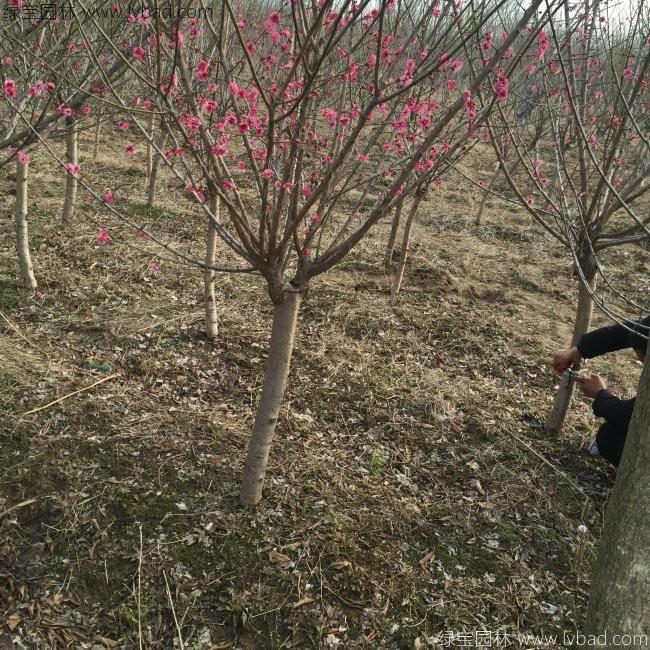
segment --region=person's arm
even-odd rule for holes
[[[644,339],[640,334],[647,336],[648,330],[644,328],[650,327],[650,316],[638,321],[626,321],[627,327],[636,330],[636,333],[629,330],[618,323],[600,328],[587,333],[582,336],[576,347],[578,354],[583,358],[592,358],[610,352],[628,348],[643,347]]]
[[[605,388],[598,392],[594,400],[592,407],[595,415],[604,419],[609,422],[620,424],[624,422],[629,422],[631,418],[635,402],[635,398],[627,399],[622,399],[613,395]]]

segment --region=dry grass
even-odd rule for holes
[[[265,500],[255,512],[238,508],[236,500],[242,461],[267,348],[270,312],[261,278],[237,275],[219,280],[221,339],[211,346],[201,334],[200,273],[163,262],[160,276],[152,279],[146,269],[156,250],[144,252],[125,247],[119,228],[110,228],[115,244],[97,249],[94,243],[96,211],[88,205],[74,232],[58,232],[59,188],[43,160],[34,167],[42,198],[32,212],[35,265],[46,298],[40,303],[13,290],[10,232],[2,233],[2,312],[12,323],[0,322],[0,401],[4,414],[0,443],[5,460],[0,511],[35,498],[0,521],[0,590],[5,626],[29,648],[137,647],[140,628],[145,647],[178,648],[172,605],[187,648],[433,648],[435,635],[443,631],[505,628],[511,632],[551,633],[580,626],[588,592],[589,568],[612,475],[605,465],[583,453],[596,424],[591,414],[573,409],[564,437],[551,440],[538,426],[550,406],[554,381],[547,369],[549,352],[569,338],[575,289],[567,262],[518,211],[489,202],[482,228],[470,227],[475,205],[461,185],[434,192],[419,216],[412,259],[397,309],[388,308],[388,279],[378,265],[389,225],[380,225],[355,254],[313,287],[303,309],[290,386],[270,464]],[[202,222],[172,187],[162,186],[160,207],[151,214],[142,208],[143,180],[118,159],[105,157],[96,168],[100,180],[118,176],[130,191],[130,210],[188,251],[199,251]],[[620,391],[632,392],[639,372],[630,357],[619,355],[591,363]],[[632,248],[611,253],[610,262],[621,282],[632,282],[649,255]],[[112,371],[121,377],[32,416],[21,413],[101,378]],[[585,543],[577,537],[580,523],[590,529]]]

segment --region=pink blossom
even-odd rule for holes
[[[233,181],[230,179],[224,179],[222,183],[222,188],[223,186],[224,191],[231,191],[235,189],[235,185]]]
[[[71,175],[76,176],[80,173],[80,166],[77,164],[73,163],[69,162],[71,163],[66,163],[65,166],[68,171]]]
[[[102,200],[108,205],[113,205],[115,202],[115,198],[113,193],[112,190],[106,190],[102,196]]]
[[[311,248],[307,247],[304,247],[302,250],[302,254],[304,257],[308,257],[310,256],[312,252]]]
[[[132,48],[132,56],[136,59],[140,61],[144,61],[145,53],[144,49],[139,46],[137,46]]]
[[[362,153],[363,154],[359,154],[358,158],[359,162],[366,163],[364,162],[368,162],[368,157],[367,155]]]
[[[633,78],[634,74],[633,70],[628,67],[624,69],[622,74],[625,79],[629,79]]]
[[[19,163],[24,166],[29,164],[31,159],[29,155],[29,154],[26,153],[21,151],[17,153],[17,158]]]
[[[210,114],[214,112],[218,105],[216,101],[213,99],[207,99],[203,102],[202,106],[203,110],[207,113]]]
[[[457,84],[456,80],[449,78],[445,80],[445,85],[448,90],[452,90],[456,89],[457,85]]]
[[[136,149],[134,145],[130,143],[128,144],[127,144],[125,148],[125,152],[129,155],[132,156],[136,154]]]
[[[201,58],[197,64],[194,74],[195,77],[202,80],[206,79],[209,75],[209,65],[207,61]]]
[[[227,154],[228,152],[228,148],[224,145],[219,143],[215,143],[217,144],[212,145],[211,150],[212,153],[217,156],[223,156]]]
[[[265,180],[269,180],[270,179],[274,176],[274,172],[271,169],[267,168],[262,171],[261,175]]]
[[[122,121],[117,124],[117,128],[122,131],[125,131],[129,129],[130,128],[130,124],[129,123],[125,121]]]
[[[17,93],[16,90],[15,81],[12,79],[6,79],[4,83],[4,91],[6,96],[10,98],[15,98]]]
[[[100,228],[97,235],[96,240],[97,245],[105,245],[111,242],[111,238],[107,230],[103,228]]]
[[[150,262],[149,267],[149,271],[151,275],[157,275],[160,271],[160,265],[158,261],[154,259]]]

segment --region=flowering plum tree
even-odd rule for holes
[[[77,158],[77,120],[92,114],[91,101],[101,90],[105,83],[117,86],[126,68],[125,62],[118,58],[103,57],[103,69],[99,72],[87,55],[89,34],[82,32],[78,25],[45,14],[39,19],[25,20],[21,14],[23,2],[13,2],[8,6],[16,11],[14,18],[5,7],[4,20],[0,28],[0,82],[0,167],[16,160],[16,209],[17,257],[22,286],[31,289],[36,288],[29,248],[27,221],[28,171],[31,157],[29,152],[39,141],[62,133],[66,139],[66,186],[62,220],[67,223],[73,215],[77,186],[77,179],[80,169]],[[57,132],[63,122],[66,126]]]
[[[271,446],[287,383],[300,305],[311,282],[343,259],[404,197],[414,194],[413,215],[427,187],[474,133],[507,85],[507,58],[527,48],[534,37],[522,32],[542,1],[534,0],[503,38],[474,46],[483,19],[489,19],[505,5],[505,0],[490,0],[465,4],[450,2],[328,0],[234,4],[225,0],[219,16],[183,23],[153,10],[127,17],[121,40],[103,38],[102,24],[95,15],[86,17],[101,40],[87,52],[101,73],[100,55],[125,62],[129,72],[129,86],[106,84],[111,105],[123,111],[125,123],[151,147],[208,215],[213,233],[251,269],[263,275],[273,307],[270,347],[261,395],[246,459],[240,500],[245,505],[259,502]],[[150,112],[165,115],[167,146],[151,136]],[[469,81],[458,75],[467,57],[474,58]],[[112,215],[134,224],[114,206],[107,205]],[[203,269],[214,270],[209,250]]]
[[[544,138],[523,122],[517,112],[501,107],[488,120],[492,142],[509,185],[520,202],[546,231],[570,250],[573,256],[575,275],[579,277],[577,307],[572,339],[574,346],[590,325],[597,276],[604,277],[598,263],[598,252],[608,247],[638,242],[650,236],[649,219],[638,214],[638,200],[649,190],[644,182],[648,175],[648,139],[646,134],[650,53],[647,28],[642,7],[634,10],[627,30],[617,30],[608,22],[606,3],[564,6],[564,25],[550,22],[548,32],[540,31],[537,46],[521,71],[525,80],[522,84],[521,103],[526,93],[537,114],[537,123],[545,123]],[[573,388],[573,380],[564,379],[546,424],[548,431],[559,432],[565,419]],[[512,150],[511,162],[505,159],[505,142]],[[610,291],[612,283],[604,283]]]

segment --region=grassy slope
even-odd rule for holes
[[[145,646],[168,649],[176,636],[172,604],[188,648],[427,647],[437,632],[496,628],[537,633],[573,629],[583,616],[602,507],[614,477],[603,462],[587,458],[584,449],[596,424],[591,414],[574,407],[564,437],[550,440],[538,427],[552,400],[554,380],[547,369],[549,353],[569,338],[575,290],[566,258],[516,209],[489,202],[484,226],[472,233],[471,218],[478,201],[457,181],[433,193],[418,217],[414,250],[398,308],[388,308],[388,279],[378,264],[389,226],[381,225],[350,259],[314,285],[302,313],[289,390],[271,460],[264,503],[254,512],[237,508],[238,480],[267,346],[270,310],[261,279],[236,275],[218,280],[222,338],[213,346],[202,337],[200,273],[165,261],[157,278],[146,271],[156,249],[111,226],[112,245],[99,248],[94,243],[98,210],[83,204],[78,226],[66,233],[57,229],[63,190],[49,165],[38,159],[33,170],[31,213],[35,267],[45,297],[41,302],[15,292],[10,221],[1,228],[0,311],[11,323],[0,321],[0,454],[0,511],[36,498],[0,520],[0,611],[28,647],[90,647],[98,635],[132,648],[141,625]],[[172,184],[162,183],[160,209],[150,213],[141,206],[144,180],[138,167],[123,160],[117,151],[91,167],[100,187],[116,187],[133,214],[188,252],[200,253],[201,219]],[[608,255],[618,280],[642,292],[648,255],[634,247]],[[633,393],[639,369],[627,354],[590,362],[620,392]],[[110,370],[120,377],[31,416],[20,414],[103,377]],[[3,171],[6,209],[11,207],[10,181]],[[146,250],[126,248],[122,237]],[[484,172],[477,157],[472,173]],[[579,540],[580,523],[590,531]]]

